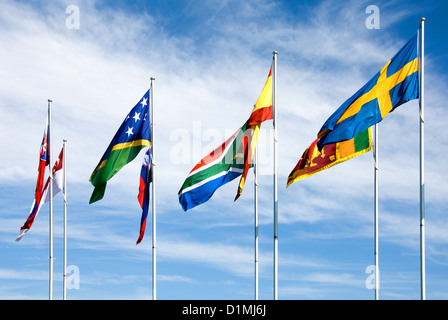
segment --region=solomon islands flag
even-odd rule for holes
[[[129,113],[124,120],[98,164],[94,170],[89,180],[94,187],[89,203],[92,203],[102,199],[104,195],[107,182],[110,179],[125,165],[133,160],[137,156],[141,149],[151,145],[151,138],[149,118],[149,89],[141,99]]]

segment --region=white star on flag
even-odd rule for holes
[[[128,130],[126,132],[128,135],[128,137],[133,134],[133,130],[132,132],[133,128],[129,127],[128,126]]]
[[[144,97],[141,102],[142,108],[146,106],[147,105],[147,101],[146,97]]]
[[[135,121],[136,122],[141,119],[139,117],[140,113],[135,112],[135,116],[134,114],[133,118]]]

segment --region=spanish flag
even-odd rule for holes
[[[288,177],[287,182],[287,187],[297,181],[313,175],[340,163],[370,151],[372,148],[371,127],[361,132],[350,140],[324,145],[320,152],[317,146],[319,139],[317,139],[306,149],[301,158]]]
[[[273,119],[272,110],[272,64],[267,79],[267,80],[257,101],[248,120],[241,147],[242,148],[241,152],[244,160],[242,176],[241,176],[235,200],[236,201],[241,194],[246,180],[247,174],[252,164],[252,160],[255,150],[257,142],[259,130],[262,122]]]

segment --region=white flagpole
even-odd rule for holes
[[[53,145],[52,147],[51,118],[51,110],[52,100],[48,99],[48,116],[49,122],[47,150],[49,158],[49,173],[50,183],[49,216],[49,272],[49,300],[53,300],[53,201],[52,203],[53,195],[53,176],[52,169],[53,165],[52,158],[52,153]]]
[[[63,300],[66,300],[66,276],[67,256],[67,196],[66,173],[67,156],[66,151],[66,144],[67,140],[63,139],[63,183],[64,217],[64,243],[63,266]]]
[[[274,300],[278,300],[278,199],[277,176],[278,169],[277,160],[277,147],[278,139],[276,125],[277,120],[276,113],[276,80],[277,58],[277,51],[273,51],[273,60],[274,64],[273,69],[273,76],[272,96],[273,126],[274,162],[273,160],[274,168],[273,180],[274,188],[273,192],[274,220]]]
[[[425,195],[424,172],[424,26],[425,18],[420,18],[419,46],[419,95],[420,128],[420,251],[421,261],[420,265],[421,273],[421,300],[426,300],[425,269]]]
[[[255,292],[255,300],[258,300],[258,182],[257,178],[258,172],[258,166],[257,162],[258,154],[258,148],[255,148],[254,161],[254,223],[255,231],[254,229],[255,240],[254,244],[255,246],[254,250],[255,256]]]
[[[374,157],[374,259],[375,263],[374,278],[375,296],[375,300],[379,300],[379,276],[378,253],[378,169],[379,171],[378,162],[378,126],[379,125],[375,124],[375,134]]]
[[[156,208],[155,175],[155,169],[156,165],[155,161],[154,144],[155,139],[154,136],[154,101],[153,97],[154,93],[154,82],[155,78],[151,77],[150,103],[151,111],[151,146],[152,182],[152,244],[152,296],[153,300],[156,300]]]

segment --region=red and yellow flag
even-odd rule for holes
[[[350,140],[324,145],[320,153],[317,146],[319,139],[317,139],[306,149],[301,158],[288,177],[287,182],[287,187],[299,180],[308,177],[333,166],[367,152],[372,149],[371,128],[370,128],[361,132]]]
[[[272,110],[272,64],[267,80],[258,99],[246,124],[247,124],[246,130],[244,136],[243,135],[242,153],[244,157],[244,164],[243,171],[238,188],[237,194],[234,200],[237,200],[241,194],[245,183],[248,171],[251,166],[253,156],[256,146],[261,123],[267,120],[273,119]]]

